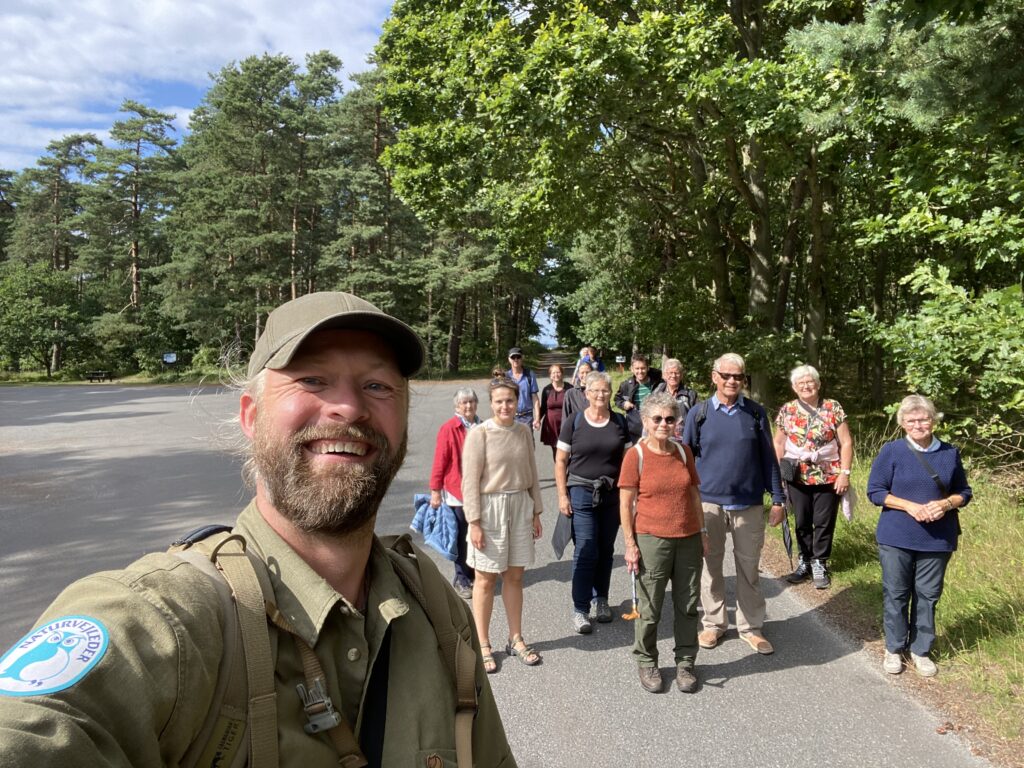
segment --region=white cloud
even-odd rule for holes
[[[192,106],[181,106],[179,95],[170,96],[167,104],[158,103],[160,90],[152,82],[186,85],[205,90],[211,74],[230,62],[266,52],[283,53],[301,63],[307,53],[328,48],[342,59],[347,74],[367,69],[366,58],[376,42],[380,25],[390,9],[390,0],[293,0],[204,0],[188,3],[159,0],[5,0],[0,11],[0,60],[5,63],[0,75],[0,167],[20,168],[33,163],[49,140],[77,130],[103,131],[116,119],[117,107],[124,98],[136,98],[157,109],[176,114],[176,127],[185,128]],[[148,90],[157,95],[147,99]]]

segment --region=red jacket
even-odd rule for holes
[[[443,490],[461,500],[462,496],[461,486],[462,478],[462,451],[468,431],[459,416],[455,416],[443,423],[438,432],[432,470],[429,484],[431,490]]]

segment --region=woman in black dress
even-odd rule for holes
[[[563,408],[563,403],[567,390],[564,382],[562,369],[560,365],[554,364],[549,367],[550,383],[542,389],[540,410],[542,422],[540,439],[542,443],[551,447],[553,456],[555,455],[557,442],[562,422]]]

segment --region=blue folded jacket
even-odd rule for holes
[[[457,545],[458,527],[455,515],[451,508],[443,502],[437,509],[430,506],[430,494],[415,494],[413,500],[414,516],[410,526],[413,530],[422,534],[425,542],[450,561],[455,561],[457,557]]]

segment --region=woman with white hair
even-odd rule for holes
[[[795,518],[799,560],[797,567],[786,579],[791,583],[800,583],[811,577],[816,588],[825,589],[831,585],[827,564],[831,554],[838,507],[842,495],[848,491],[854,452],[854,446],[844,410],[837,401],[820,397],[820,375],[812,365],[801,365],[791,370],[790,381],[797,398],[782,406],[777,414],[774,446]]]
[[[458,544],[453,585],[457,593],[466,600],[471,598],[475,571],[466,563],[468,526],[464,512],[462,498],[462,451],[468,431],[481,422],[477,415],[478,397],[472,388],[459,388],[453,398],[455,415],[443,423],[438,432],[430,480],[430,506],[437,510],[443,500],[455,515],[458,533],[457,540]]]
[[[936,438],[931,430],[941,417],[930,399],[920,395],[909,395],[903,399],[897,413],[897,420],[906,437],[884,444],[872,465],[867,488],[868,499],[882,508],[876,531],[882,574],[883,600],[883,620],[886,649],[882,668],[889,674],[899,674],[903,667],[902,654],[907,651],[918,674],[929,678],[938,672],[929,654],[935,639],[935,609],[943,590],[945,571],[961,531],[957,511],[971,500],[972,494],[958,449]]]

